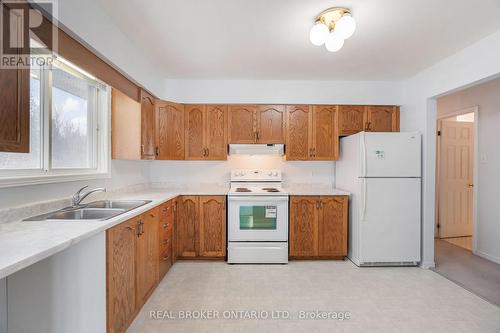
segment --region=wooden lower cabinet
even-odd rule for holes
[[[225,196],[181,196],[178,202],[178,222],[176,226],[177,257],[183,259],[214,258],[224,258],[226,254],[226,219]]]
[[[138,222],[140,219],[139,217],[120,224],[108,230],[106,235],[107,267],[107,333],[120,333],[126,330],[134,318],[136,313],[136,269],[135,264],[136,242],[137,237],[136,228]]]
[[[158,265],[159,250],[158,235],[159,209],[158,207],[111,228],[107,231],[106,238],[107,291],[107,333],[124,333],[147,299],[158,284]]]
[[[173,233],[175,220],[175,216],[174,209],[175,205],[174,200],[170,200],[160,206],[159,236],[159,255],[158,259],[159,265],[159,281],[163,278],[173,264],[173,248],[174,244]]]
[[[347,254],[348,212],[348,196],[290,196],[290,224],[289,247],[289,254],[292,259],[337,258],[344,258]]]

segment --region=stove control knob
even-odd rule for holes
[[[278,176],[278,172],[273,172],[273,176],[277,177]]]
[[[271,176],[273,175],[273,172],[271,171],[269,171],[268,175]]]

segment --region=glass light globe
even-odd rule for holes
[[[322,45],[325,41],[327,38],[329,34],[329,29],[324,23],[318,22],[311,28],[310,33],[310,40],[313,45],[318,46]]]
[[[344,43],[344,39],[335,32],[333,32],[329,34],[325,44],[326,49],[331,52],[335,52],[339,50],[343,47]]]
[[[352,36],[356,29],[356,23],[352,16],[348,14],[347,14],[343,16],[336,22],[334,30],[340,36],[344,39],[347,39]]]

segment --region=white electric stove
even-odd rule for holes
[[[288,263],[288,194],[282,189],[282,175],[280,170],[248,169],[239,169],[231,171],[231,185],[228,195],[228,263]]]

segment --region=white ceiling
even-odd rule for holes
[[[112,19],[137,47],[141,47],[167,78],[188,79],[364,80],[397,80],[408,77],[480,39],[500,29],[500,0],[344,0],[340,1],[312,0],[127,0],[127,5],[121,0],[99,0]],[[357,30],[338,53],[330,53],[323,47],[315,47],[309,41],[309,30],[317,13],[331,6],[350,7],[357,22]]]

